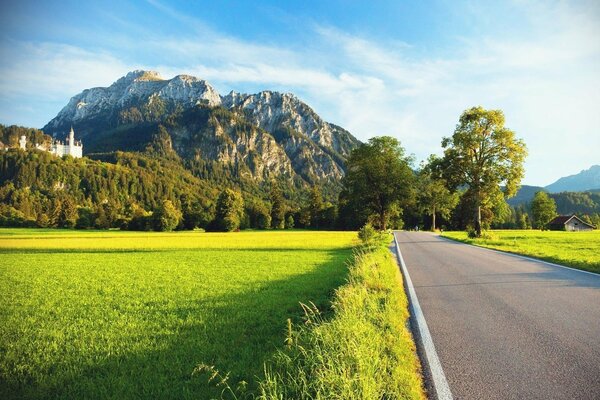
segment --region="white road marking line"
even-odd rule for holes
[[[433,342],[432,338],[422,311],[411,279],[401,253],[397,239],[396,234],[393,233],[397,254],[408,290],[409,299],[413,309],[415,320],[425,354],[426,360],[430,370],[434,388],[437,400],[452,400],[453,398]]]

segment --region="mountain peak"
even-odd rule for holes
[[[583,170],[577,174],[560,178],[555,182],[545,187],[545,189],[552,193],[567,191],[582,191],[594,189],[600,189],[600,165],[592,165],[589,169]]]
[[[139,70],[135,70],[127,73],[126,77],[120,78],[131,82],[136,81],[160,81],[164,80],[159,73],[155,71]]]

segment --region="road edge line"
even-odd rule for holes
[[[407,293],[412,309],[416,327],[419,333],[418,338],[425,354],[425,361],[430,373],[433,387],[438,400],[454,400],[434,345],[430,332],[419,302],[407,268],[401,253],[395,232],[393,234],[397,258],[399,262],[407,289]]]
[[[517,258],[527,259],[526,260],[538,262],[552,266],[566,269],[583,273],[590,274],[596,276],[600,276],[600,273],[593,272],[566,266],[555,263],[532,257],[528,256],[501,250],[480,246],[474,244],[463,242],[459,240],[432,233],[432,234],[436,235],[441,238],[454,243],[458,243],[494,252],[499,253]]]

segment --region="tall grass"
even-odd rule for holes
[[[355,251],[347,283],[336,290],[333,301],[333,314],[326,319],[313,304],[303,305],[306,320],[300,326],[293,326],[288,320],[288,331],[285,348],[277,352],[270,363],[265,365],[265,378],[259,385],[259,400],[289,399],[425,399],[419,364],[411,336],[406,326],[408,316],[407,299],[402,287],[399,271],[386,245],[382,243]],[[389,235],[385,242],[389,243]]]

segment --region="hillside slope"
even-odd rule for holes
[[[594,189],[600,189],[600,165],[592,165],[589,169],[580,171],[580,173],[560,178],[555,182],[545,187],[546,190],[551,193],[555,193],[569,191],[571,192],[586,191]]]

